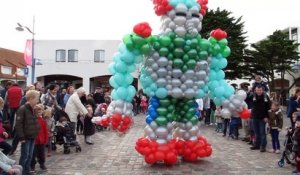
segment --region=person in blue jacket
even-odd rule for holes
[[[295,123],[292,119],[292,114],[297,111],[297,108],[300,108],[300,88],[296,88],[294,91],[294,94],[290,97],[288,101],[287,112],[287,117],[290,118],[292,128],[294,128],[295,124]]]

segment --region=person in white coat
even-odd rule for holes
[[[77,89],[77,91],[70,96],[69,100],[68,100],[65,108],[65,112],[67,113],[69,117],[71,122],[75,122],[75,126],[77,126],[77,117],[79,114],[84,116],[88,114],[88,112],[87,110],[81,102],[80,99],[80,97],[84,96],[86,91],[85,90],[82,86],[81,88]]]

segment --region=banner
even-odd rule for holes
[[[31,40],[27,40],[24,54],[24,59],[26,64],[30,66],[32,65],[32,40],[30,39]]]

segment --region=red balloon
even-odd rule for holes
[[[211,36],[217,39],[218,40],[220,40],[224,38],[227,38],[227,33],[224,31],[218,28],[219,29],[214,30],[210,33],[210,37]]]
[[[116,113],[116,115],[115,113],[112,117],[112,122],[115,123],[119,124],[122,120],[122,118],[121,114]]]
[[[145,147],[149,145],[149,140],[146,138],[139,138],[136,144],[141,147]]]
[[[151,153],[151,149],[149,147],[145,147],[144,150],[144,155],[146,155],[146,156],[150,154]]]
[[[125,116],[123,119],[123,124],[128,125],[132,123],[132,121],[131,117]]]
[[[147,22],[142,22],[144,23],[140,23],[136,25],[135,24],[133,31],[138,35],[142,37],[145,37],[146,38],[150,36],[152,31],[152,30],[150,26]]]
[[[177,157],[175,153],[170,152],[166,154],[165,163],[168,165],[172,165],[176,163],[177,161]]]
[[[245,119],[246,119],[250,118],[251,114],[250,110],[245,108],[244,108],[242,112],[239,113],[240,117],[240,118]]]
[[[162,152],[160,151],[158,151],[155,153],[155,157],[157,161],[163,161],[165,157],[165,154]]]
[[[210,146],[206,148],[206,156],[209,157],[212,153],[212,148]]]
[[[155,157],[153,154],[149,154],[151,155],[145,156],[145,162],[149,164],[154,164],[156,162]]]

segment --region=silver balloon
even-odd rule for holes
[[[148,66],[151,67],[153,71],[155,71],[159,69],[159,65],[156,63],[154,63],[151,65]]]
[[[190,12],[193,14],[199,14],[199,11],[197,7],[195,6],[194,6],[190,8],[189,11]]]
[[[187,78],[186,77],[185,75],[182,75],[180,79],[182,81],[180,82],[185,82]]]
[[[190,99],[194,97],[195,95],[195,91],[194,90],[190,88],[191,89],[187,89],[184,93],[186,98]]]
[[[115,103],[115,107],[123,108],[124,106],[124,101],[120,100],[117,100]]]
[[[182,3],[181,3],[177,4],[177,6],[175,8],[175,12],[187,13],[188,9],[186,5]]]
[[[244,101],[246,99],[247,95],[245,91],[243,90],[238,90],[235,95],[236,97],[237,98],[241,100],[242,101]]]
[[[174,19],[176,15],[176,14],[175,10],[172,10],[168,12],[168,16],[172,19]]]
[[[156,81],[158,79],[158,75],[156,73],[152,73],[151,75],[151,79],[154,81]]]
[[[197,136],[199,130],[198,126],[193,126],[189,131],[190,135],[195,136]]]
[[[173,22],[170,22],[168,27],[173,30],[171,31],[174,31],[176,28],[176,24],[172,21]]]
[[[181,81],[178,79],[172,79],[172,86],[175,87],[179,87],[181,85]]]
[[[230,119],[231,117],[231,113],[229,109],[225,108],[223,108],[221,112],[222,117],[226,119]]]
[[[185,126],[186,130],[188,130],[192,129],[193,126],[192,122],[188,121]]]
[[[152,140],[156,140],[157,138],[154,132],[151,133],[147,136]]]
[[[132,116],[132,110],[127,110],[125,113],[126,116]]]
[[[184,140],[189,140],[190,139],[190,135],[187,131],[183,136]]]
[[[186,33],[186,29],[183,27],[177,27],[175,30],[175,32],[178,36],[183,37],[184,37]]]
[[[200,69],[203,70],[207,70],[208,66],[208,62],[206,61],[201,61],[196,63],[198,64],[196,65],[199,65]]]
[[[146,134],[147,136],[151,134],[152,132],[153,134],[153,131],[150,126],[147,125],[144,129],[145,136]]]
[[[192,88],[194,84],[194,82],[190,79],[189,79],[185,81],[185,85],[189,88]]]
[[[228,99],[226,99],[222,101],[222,107],[228,108],[227,107],[229,106],[230,102]]]
[[[167,137],[167,141],[169,141],[173,139],[172,134],[168,134]]]
[[[115,109],[116,114],[117,113],[123,113],[123,108],[117,107]]]
[[[166,144],[168,142],[164,139],[157,139],[156,142],[161,145],[162,144]]]
[[[228,107],[228,109],[232,112],[236,110],[236,106],[232,103],[230,103]]]
[[[182,91],[180,88],[175,87],[172,91],[172,96],[176,98],[179,98],[183,96],[183,92]]]
[[[158,138],[166,138],[168,134],[168,131],[166,127],[163,127],[162,126],[158,127],[155,131],[155,135],[156,134]]]
[[[243,102],[239,99],[236,99],[236,98],[232,100],[233,105],[237,108],[241,107],[242,103]]]
[[[173,20],[176,26],[184,26],[186,22],[186,20],[187,20],[185,16],[176,16]]]
[[[198,139],[197,136],[191,136],[190,139],[192,141],[196,141]]]
[[[173,125],[170,121],[169,123],[168,121],[167,126],[168,131],[172,131],[173,129]]]
[[[160,57],[159,53],[158,52],[154,52],[152,56],[152,57],[154,60],[158,60]]]
[[[179,69],[173,69],[172,74],[172,75],[174,78],[178,78],[182,76],[182,71]]]
[[[112,101],[109,106],[113,107],[114,109],[116,101]]]
[[[165,87],[167,84],[167,83],[166,79],[162,78],[159,78],[156,82],[157,86],[161,87]]]
[[[171,80],[172,78],[172,76],[168,75],[166,76],[166,80]]]
[[[198,72],[197,71],[196,76],[201,80],[205,80],[206,76],[207,78],[207,73],[204,71],[202,70]]]
[[[183,92],[184,91],[188,88],[187,87],[185,84],[181,84],[180,88]]]
[[[165,68],[169,71],[172,71],[173,69],[171,65],[169,65]],[[172,75],[171,73],[170,75]]]
[[[148,58],[147,60],[146,58],[145,65],[146,66],[150,67],[151,65],[155,63],[155,60],[152,58]]]
[[[187,79],[192,79],[193,78],[195,73],[194,72],[193,70],[187,70],[184,75],[185,75]]]
[[[167,75],[167,71],[166,68],[159,68],[157,72],[158,76],[161,77],[165,77]]]
[[[154,121],[152,121],[149,126],[150,126],[152,130],[156,130],[158,127],[157,123]]]
[[[166,85],[166,89],[170,91],[171,89],[172,91],[172,87],[173,88],[171,84],[167,84],[169,85]]]

